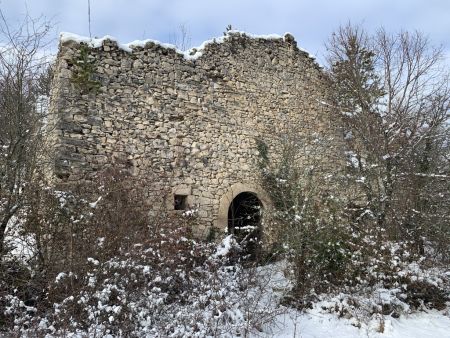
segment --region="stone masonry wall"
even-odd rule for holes
[[[262,140],[269,145],[269,154],[276,158],[280,143],[294,132],[305,144],[299,158],[301,165],[308,165],[311,159],[320,163],[324,171],[335,172],[342,163],[343,157],[342,133],[338,117],[329,109],[323,72],[308,54],[298,49],[292,36],[263,38],[251,37],[243,33],[231,32],[225,38],[208,43],[201,51],[191,50],[191,56],[151,41],[137,46],[124,48],[112,40],[104,39],[94,47],[75,39],[62,39],[57,60],[52,96],[51,110],[56,128],[55,175],[60,182],[71,182],[85,178],[107,166],[123,165],[137,175],[148,175],[156,178],[148,197],[153,206],[160,205],[165,191],[188,195],[187,203],[191,206],[198,206],[201,226],[195,231],[200,235],[217,222],[221,198],[236,184],[243,186],[258,186],[258,162],[257,139]],[[75,75],[80,73],[80,58],[83,48],[87,52],[92,74],[88,77],[98,88],[84,90],[73,80]],[[166,207],[173,210],[173,196],[166,196]]]

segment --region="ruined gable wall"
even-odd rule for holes
[[[221,43],[212,43],[206,46],[199,58],[190,61],[174,50],[151,42],[126,52],[113,41],[105,40],[101,47],[87,49],[95,69],[92,75],[99,83],[99,89],[84,94],[72,81],[80,51],[80,44],[75,41],[67,41],[61,44],[57,62],[55,88],[51,108],[55,118],[58,142],[55,155],[55,174],[62,180],[68,182],[85,178],[108,165],[118,164],[128,167],[135,175],[156,175],[158,179],[148,198],[157,200],[168,189],[190,195],[188,201],[191,206],[199,205],[199,216],[205,226],[212,225],[217,218],[220,200],[235,183],[242,183],[256,186],[258,182],[258,155],[256,139],[262,140],[269,145],[269,155],[276,158],[280,143],[293,133],[305,144],[298,160],[305,166],[313,159],[326,171],[335,171],[342,159],[342,138],[339,121],[327,104],[323,73],[307,53],[298,50],[291,37],[275,39],[252,38],[240,33],[232,33]]]

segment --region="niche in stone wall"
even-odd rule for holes
[[[188,195],[180,194],[174,194],[174,202],[173,207],[174,205],[174,210],[186,210],[188,209],[188,205],[187,201]]]
[[[170,196],[166,200],[166,206],[168,210],[173,210],[178,211],[189,210],[193,205],[193,198],[190,186],[184,185],[179,185],[173,188],[172,187],[172,192]]]

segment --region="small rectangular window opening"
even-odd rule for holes
[[[187,195],[174,195],[174,210],[186,210],[187,208]]]

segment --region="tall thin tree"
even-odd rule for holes
[[[18,224],[14,220],[26,206],[26,194],[36,173],[41,146],[40,142],[44,117],[37,108],[37,102],[42,95],[48,95],[48,85],[46,91],[41,81],[48,68],[48,60],[42,52],[46,45],[46,40],[50,27],[49,23],[40,19],[35,20],[26,15],[22,23],[15,27],[11,26],[6,19],[2,11],[0,9],[0,43],[2,47],[0,51],[0,260],[6,251],[4,244],[7,228],[13,227]]]

